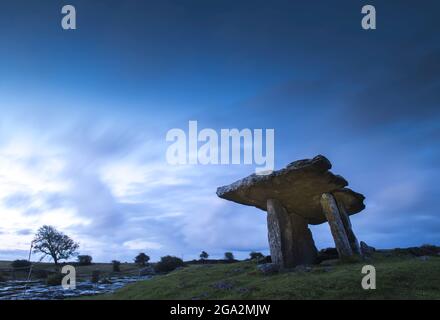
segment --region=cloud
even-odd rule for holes
[[[44,152],[20,147],[22,154],[16,157],[15,168],[11,173],[5,169],[0,179],[4,233],[0,235],[0,250],[12,247],[26,250],[32,238],[32,231],[45,224],[53,225],[80,242],[81,253],[92,255],[97,262],[114,260],[129,261],[140,251],[146,251],[154,260],[167,253],[188,258],[195,257],[202,250],[206,250],[213,256],[222,256],[225,251],[235,251],[240,258],[254,250],[268,252],[265,214],[259,210],[218,199],[215,193],[216,188],[253,172],[251,167],[241,166],[170,166],[157,154],[165,155],[166,142],[162,139],[144,141],[136,137],[148,135],[135,132],[133,139],[122,127],[100,130],[97,138],[93,131],[82,126],[82,131],[90,133],[61,141],[62,136],[75,136],[75,131],[45,133]],[[363,158],[362,152],[352,155],[349,160],[344,157],[360,146],[370,151],[379,147],[374,141],[366,140],[360,143],[356,140],[346,144],[335,146],[329,156],[336,166],[335,172],[347,174],[355,189],[367,194],[367,210],[353,217],[353,224],[361,239],[380,247],[382,243],[399,244],[407,233],[420,242],[435,242],[439,240],[435,230],[440,221],[431,210],[435,196],[429,187],[438,176],[421,169],[419,163],[405,158],[397,159],[392,155],[383,154],[380,158]],[[319,248],[333,245],[328,225],[313,227],[316,242]],[[114,136],[124,136],[128,146],[105,147]],[[42,174],[34,168],[44,168],[45,160],[55,158],[58,165]],[[28,175],[20,184],[21,191],[9,184],[16,173],[19,178]],[[4,159],[7,149],[0,149],[0,159]],[[379,149],[389,148],[387,141]],[[40,136],[41,132],[35,131],[31,136]],[[288,150],[290,146],[284,145],[282,150]],[[40,180],[48,183],[40,185]]]
[[[131,250],[157,250],[163,247],[160,243],[153,242],[151,241],[137,240],[131,240],[123,243],[123,247],[124,246]]]
[[[22,192],[18,192],[4,198],[3,200],[3,204],[7,207],[12,208],[22,208],[27,207],[31,204],[31,200],[32,198],[29,194]]]
[[[10,249],[6,249],[4,250],[0,249],[0,254],[1,260],[3,260],[7,261],[19,259],[26,259],[28,258],[29,250],[22,250]]]
[[[53,225],[79,242],[82,253],[93,254],[95,261],[108,261],[114,258],[129,260],[140,250],[153,251],[150,255],[156,259],[165,254],[194,254],[206,247],[219,251],[219,256],[230,247],[240,248],[253,246],[253,239],[233,238],[234,232],[256,233],[253,226],[240,226],[242,219],[236,221],[237,227],[231,228],[221,219],[234,219],[232,214],[224,215],[221,208],[225,205],[215,195],[216,180],[220,177],[232,180],[236,170],[209,166],[170,166],[165,161],[166,142],[164,138],[142,140],[138,138],[147,134],[121,126],[100,125],[78,126],[64,123],[63,127],[43,131],[31,126],[25,126],[18,139],[14,137],[14,148],[10,149],[12,139],[0,147],[0,160],[15,169],[7,171],[5,165],[0,180],[0,186],[4,219],[5,233],[0,236],[2,247],[27,247],[32,239],[33,231],[44,224]],[[32,139],[37,141],[38,149],[28,143]],[[230,235],[227,243],[220,244],[226,234]],[[215,202],[219,212],[212,206]],[[264,234],[257,238],[264,239]]]
[[[362,79],[362,89],[354,95],[347,109],[353,120],[362,128],[371,130],[381,126],[402,123],[407,123],[412,126],[418,122],[426,122],[439,115],[438,101],[440,101],[440,52],[440,51],[427,51],[417,54],[410,54],[404,53],[392,64],[376,72],[375,76],[368,79]]]
[[[31,229],[21,229],[15,232],[17,233],[15,234],[20,235],[31,235],[35,232]]]

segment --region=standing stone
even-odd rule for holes
[[[350,246],[353,252],[358,255],[362,255],[361,252],[359,243],[357,238],[352,228],[352,225],[349,217],[343,204],[344,203],[338,203],[338,207],[342,222],[346,232]]]
[[[315,245],[311,231],[308,227],[308,224],[306,220],[300,216],[290,212],[291,225],[291,229],[293,241],[292,243],[293,247],[293,266],[302,265],[306,265],[313,264],[316,262],[318,251]]]
[[[363,255],[367,256],[371,256],[376,250],[375,248],[368,245],[363,241],[361,241],[360,244],[361,251]]]
[[[335,243],[339,256],[342,259],[352,256],[353,254],[340,214],[338,208],[337,204],[332,194],[328,193],[324,193],[321,198],[321,203],[322,209],[328,221]]]
[[[272,262],[281,266],[281,268],[292,267],[303,264],[310,264],[314,263],[317,255],[317,251],[310,231],[307,222],[301,217],[292,213],[288,213],[278,200],[270,198],[267,202],[267,208],[268,236]]]
[[[284,208],[280,207],[278,202],[274,200],[267,200],[267,216],[268,234],[268,238],[271,256],[272,263],[282,266],[284,262],[283,250],[285,250],[285,244],[283,244],[284,237],[282,235],[287,223],[287,213]]]

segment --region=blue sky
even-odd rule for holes
[[[409,1],[370,1],[377,9],[377,31],[364,31],[360,27],[362,1],[167,1],[69,1],[77,10],[77,31],[63,31],[60,26],[62,1],[18,1],[2,4],[0,14],[0,125],[0,259],[24,258],[36,228],[44,224],[54,225],[80,242],[82,254],[90,254],[98,261],[129,260],[143,250],[155,259],[166,254],[194,258],[204,249],[217,258],[228,250],[243,258],[251,250],[267,251],[266,219],[263,212],[219,199],[215,196],[216,187],[227,184],[254,172],[253,166],[169,166],[165,160],[167,131],[173,128],[187,128],[189,120],[197,120],[201,128],[275,128],[275,162],[277,170],[294,160],[324,154],[333,162],[333,172],[343,175],[353,189],[366,195],[367,209],[351,218],[359,239],[380,248],[440,243],[439,189],[440,81],[439,5],[431,0],[415,6]],[[311,228],[318,248],[334,246],[327,224]]]

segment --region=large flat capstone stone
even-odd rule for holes
[[[234,183],[217,189],[217,195],[221,198],[245,205],[254,206],[262,210],[267,211],[267,199],[277,199],[289,213],[293,213],[302,217],[310,224],[320,224],[327,221],[325,215],[322,211],[320,200],[323,193],[332,193],[338,203],[344,205],[347,214],[351,215],[361,211],[366,207],[363,203],[365,197],[361,194],[355,192],[347,188],[348,183],[341,175],[336,175],[329,171],[332,166],[330,162],[326,157],[320,155],[312,159],[299,160],[290,164],[285,168],[274,172],[269,175],[251,175]]]

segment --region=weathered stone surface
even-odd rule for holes
[[[139,276],[155,275],[154,274],[156,273],[153,266],[149,265],[151,266],[147,266],[139,270]]]
[[[358,255],[362,255],[360,248],[360,246],[356,236],[354,233],[350,219],[343,205],[339,203],[338,204],[338,208],[343,225],[347,235],[350,246],[353,252],[354,253]]]
[[[288,214],[284,208],[280,207],[278,202],[270,200],[268,200],[267,213],[268,238],[272,262],[278,265],[284,264],[284,260],[287,258],[282,255],[286,250],[286,245],[290,245],[286,243],[288,236],[285,232],[288,232],[287,227],[288,225],[290,228],[290,223],[288,218]]]
[[[338,259],[331,259],[323,261],[319,264],[322,266],[333,266],[339,264],[340,260]]]
[[[357,213],[364,209],[364,196],[347,188],[348,183],[344,178],[329,171],[331,164],[329,160],[323,156],[317,156],[317,158],[295,161],[283,169],[276,171],[269,175],[264,176],[252,175],[236,182],[230,185],[221,187],[217,189],[217,195],[221,198],[236,202],[242,204],[256,207],[267,211],[267,199],[276,199],[280,201],[288,213],[293,213],[303,218],[310,224],[320,224],[326,221],[326,218],[322,211],[320,201],[322,193],[332,193],[338,202],[344,205],[347,214],[349,215]]]
[[[262,258],[257,260],[257,264],[273,263],[272,262],[272,260],[270,255],[269,255],[267,256],[266,256]]]
[[[337,248],[324,248],[326,249],[322,249],[318,252],[317,261],[318,264],[324,261],[329,260],[338,259],[339,257],[338,253],[336,249]]]
[[[219,290],[230,290],[234,287],[233,283],[232,283],[228,281],[218,281],[212,285],[213,288]]]
[[[327,219],[330,226],[331,232],[333,236],[338,253],[340,258],[344,258],[352,256],[353,252],[350,245],[338,208],[337,204],[332,194],[328,193],[324,193],[321,198],[322,209]]]
[[[289,214],[277,199],[269,199],[267,206],[268,213],[267,217],[268,227],[268,235],[272,262],[281,266],[282,268],[287,267],[293,267],[300,264],[310,264],[314,263],[317,255],[317,251],[310,231],[307,222],[301,217],[294,214]]]
[[[302,264],[303,265],[299,265],[294,268],[294,271],[297,272],[310,272],[312,271],[312,267],[311,266]]]
[[[360,244],[360,251],[361,251],[363,255],[368,256],[372,255],[376,250],[375,248],[368,245],[363,241],[361,241]]]
[[[429,256],[421,256],[416,258],[419,260],[422,261],[427,261],[431,259],[431,257]]]
[[[264,263],[266,264],[261,264],[257,266],[257,269],[262,273],[265,275],[269,275],[278,273],[280,269],[280,267],[278,264],[272,263]]]

